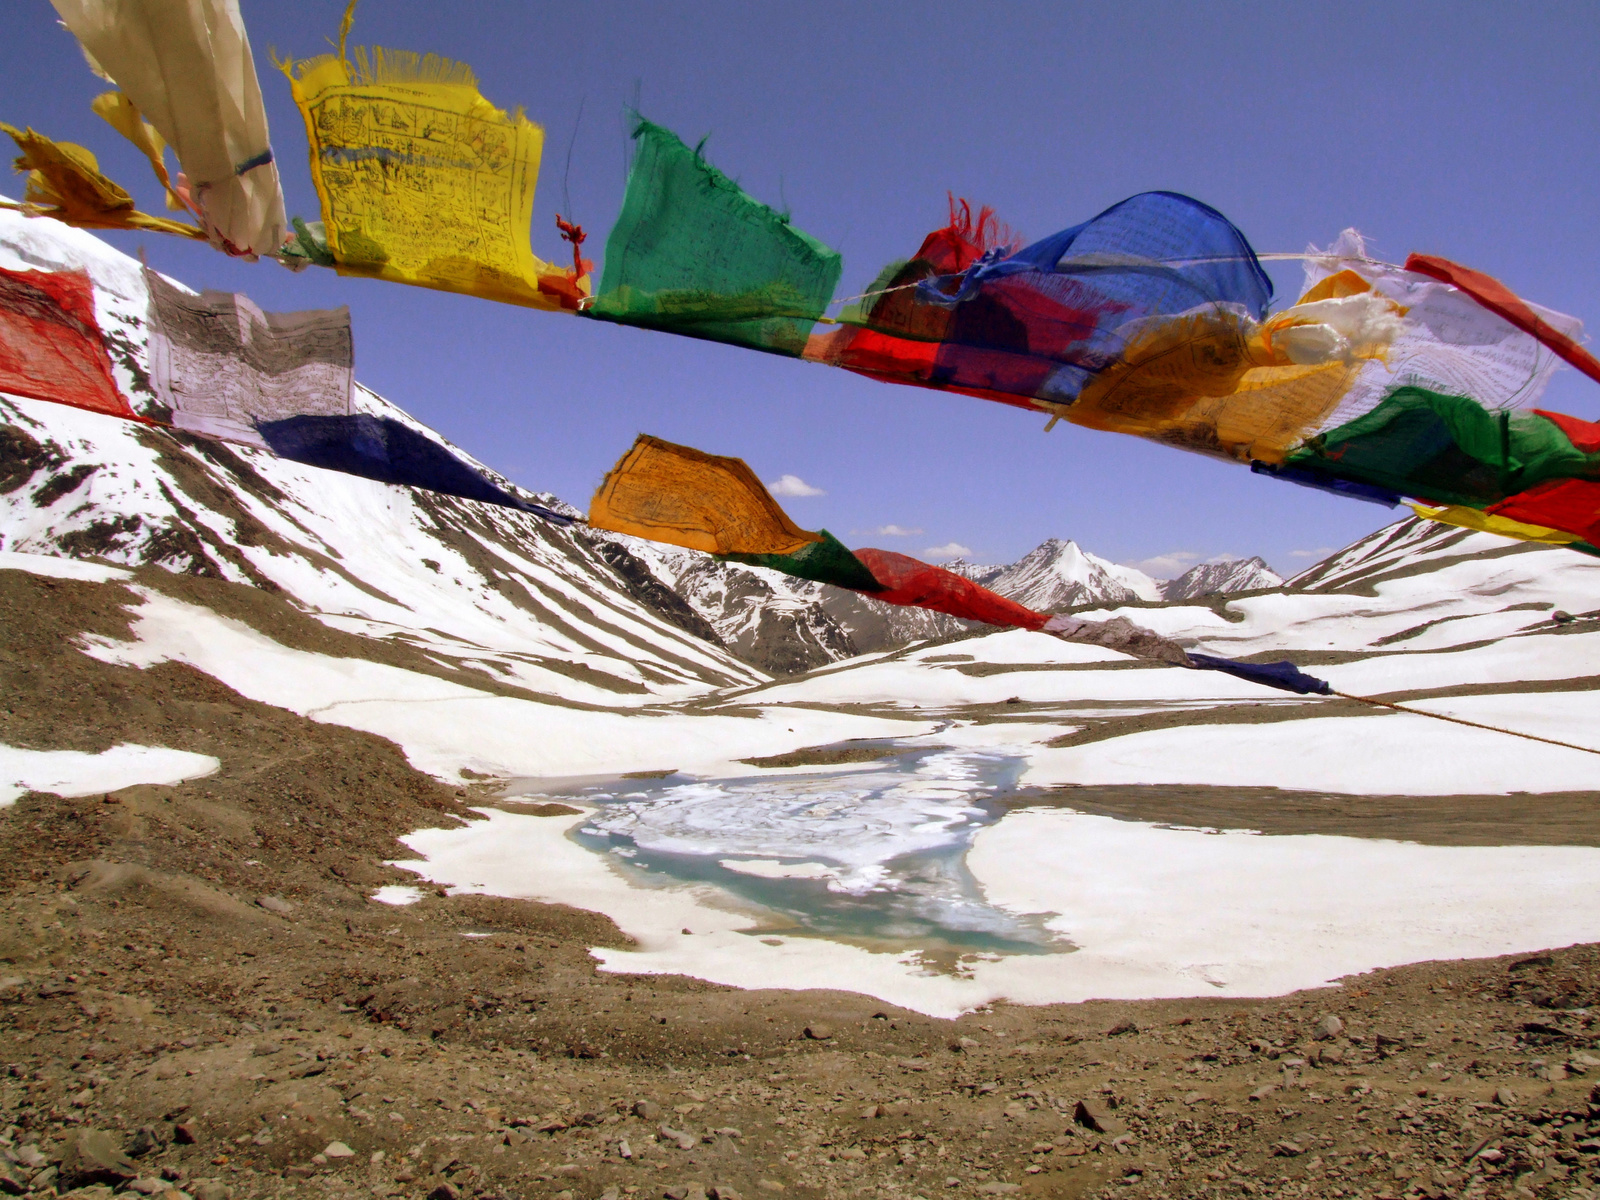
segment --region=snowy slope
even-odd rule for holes
[[[915,641],[955,636],[979,627],[937,613],[883,604],[854,592],[789,576],[773,570],[720,561],[708,555],[623,536],[595,535],[610,539],[647,564],[654,576],[704,619],[724,645],[736,656],[773,675],[792,675],[864,654],[897,648]]]
[[[669,612],[640,600],[582,530],[562,530],[530,515],[308,467],[235,445],[193,438],[55,404],[0,396],[0,549],[38,554],[63,554],[247,584],[281,595],[334,630],[410,647],[446,671],[570,702],[625,706],[763,678],[762,674],[685,628]],[[97,307],[116,352],[119,382],[137,405],[143,395],[145,287],[137,263],[91,236],[49,221],[0,212],[0,266],[87,269],[96,284]],[[371,392],[358,388],[357,406],[423,427]]]
[[[1541,547],[1407,517],[1376,532],[1286,582],[1282,589],[1230,599],[1220,606],[1173,604],[1161,608],[1126,609],[1128,616],[1171,636],[1193,639],[1210,652],[1234,657],[1298,651],[1306,662],[1358,654],[1370,661],[1415,661],[1419,652],[1460,651],[1517,638],[1503,670],[1477,681],[1531,679],[1526,639],[1538,633],[1559,636],[1572,652],[1580,644],[1569,635],[1588,632],[1588,625],[1560,626],[1550,618],[1556,610],[1589,615],[1600,609],[1600,559],[1561,548]],[[1330,677],[1354,665],[1340,662],[1321,668]],[[1109,606],[1085,615],[1097,617],[1116,610]],[[1569,666],[1576,672],[1583,664],[1575,658]]]
[[[1378,530],[1290,578],[1285,587],[1317,592],[1353,589],[1371,589],[1378,581],[1433,571],[1454,562],[1475,559],[1484,561],[1538,552],[1537,546],[1411,517]],[[1536,562],[1582,563],[1584,559],[1568,550],[1554,555],[1543,554]]]

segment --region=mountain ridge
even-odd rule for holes
[[[1161,585],[1161,598],[1167,601],[1176,601],[1216,594],[1225,594],[1284,586],[1285,580],[1268,566],[1262,558],[1255,556],[1248,559],[1233,559],[1197,564],[1182,575]]]

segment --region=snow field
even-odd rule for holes
[[[171,749],[124,743],[99,753],[71,751],[39,751],[0,745],[0,806],[9,806],[28,791],[48,792],[68,798],[112,791],[140,784],[170,785],[211,774],[221,767],[216,757]]]

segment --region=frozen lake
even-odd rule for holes
[[[872,763],[760,773],[712,780],[627,781],[538,794],[598,807],[571,835],[580,845],[614,856],[625,875],[714,885],[773,915],[774,928],[838,938],[878,948],[1005,953],[1040,953],[1071,948],[1034,917],[1021,917],[990,904],[964,862],[976,834],[1004,814],[996,798],[1013,794],[1027,760],[1019,753],[853,742],[855,749],[880,747],[895,754]]]
[[[852,741],[846,747],[892,754],[875,762],[759,770],[709,777],[525,781],[480,820],[405,836],[417,858],[398,864],[452,890],[566,903],[606,914],[636,943],[628,949],[594,949],[603,970],[632,974],[684,974],[738,987],[835,988],[861,992],[934,1015],[951,1015],[1003,998],[1030,1004],[1109,998],[1280,994],[1396,963],[1503,954],[1600,939],[1600,849],[1580,846],[1442,846],[1371,837],[1188,828],[1087,814],[1016,787],[1029,759],[1025,748]],[[928,738],[962,739],[956,727]]]

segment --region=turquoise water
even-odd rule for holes
[[[772,933],[825,936],[885,948],[947,949],[957,955],[1047,953],[1071,949],[1043,928],[1038,917],[1018,917],[990,905],[965,865],[965,854],[977,833],[1004,815],[1000,797],[1014,796],[1025,761],[1018,752],[906,746],[901,753],[878,762],[711,779],[616,780],[537,789],[540,795],[596,806],[598,811],[571,835],[579,845],[609,856],[641,882],[711,883],[767,914]],[[899,748],[892,742],[850,744]]]

